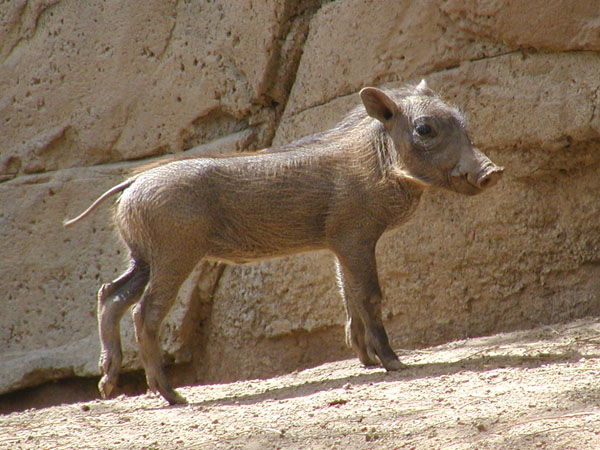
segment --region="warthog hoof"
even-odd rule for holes
[[[386,371],[396,371],[404,369],[408,367],[408,366],[402,363],[397,359],[393,359],[382,363]]]
[[[108,376],[104,375],[101,379],[98,384],[98,389],[103,399],[104,398],[108,398],[113,390],[115,386],[115,384],[114,380],[109,380]]]
[[[167,399],[170,405],[185,404],[189,403],[188,402],[184,397],[175,391],[174,390],[174,395],[170,395]]]

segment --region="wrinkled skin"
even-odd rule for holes
[[[202,258],[238,263],[327,248],[335,254],[339,287],[347,312],[346,339],[364,365],[382,364],[389,371],[403,367],[390,345],[381,317],[382,295],[378,280],[375,257],[376,242],[384,232],[405,222],[415,210],[424,189],[436,186],[472,196],[496,184],[503,171],[471,144],[463,118],[457,110],[444,104],[422,81],[419,85],[386,92],[373,88],[365,88],[359,93],[363,103],[333,129],[300,140],[281,148],[272,148],[261,152],[227,157],[198,157],[168,161],[144,169],[124,182],[106,192],[83,213],[65,225],[70,225],[82,219],[110,196],[122,191],[115,215],[116,225],[130,252],[130,267],[119,278],[102,286],[98,293],[98,317],[102,349],[100,364],[103,376],[99,384],[101,395],[108,396],[116,385],[122,358],[119,323],[126,310],[132,305],[136,336],[149,387],[158,392],[171,404],[186,402],[169,384],[162,363],[158,336],[161,323],[171,307],[181,284]]]

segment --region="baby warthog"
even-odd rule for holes
[[[70,225],[85,217],[109,196],[122,192],[116,208],[115,221],[122,238],[130,251],[130,267],[117,279],[101,287],[98,293],[98,319],[102,350],[99,364],[104,375],[99,384],[101,395],[108,396],[116,384],[122,360],[119,323],[125,311],[132,305],[136,336],[149,388],[160,393],[171,404],[186,402],[169,384],[163,366],[158,336],[161,323],[174,302],[179,287],[202,258],[238,263],[319,249],[329,249],[335,255],[340,290],[347,312],[346,339],[365,366],[381,364],[389,371],[404,367],[390,346],[382,321],[381,309],[382,297],[376,268],[375,246],[382,233],[405,222],[414,211],[425,188],[438,187],[470,195],[477,194],[496,183],[504,172],[471,143],[463,117],[458,110],[447,105],[423,81],[418,85],[387,91],[366,87],[359,92],[362,103],[333,129],[301,139],[283,147],[225,157],[199,157],[171,160],[140,172],[106,192],[78,217],[65,223]]]

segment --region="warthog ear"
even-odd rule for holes
[[[399,107],[389,96],[379,89],[370,87],[366,87],[361,90],[359,94],[369,116],[374,118],[385,124],[388,121],[399,112]]]
[[[429,96],[435,96],[435,94],[429,87],[425,79],[422,79],[421,81],[416,87],[417,92],[422,95]]]

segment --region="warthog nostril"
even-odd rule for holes
[[[477,186],[482,189],[490,187],[496,184],[496,183],[501,177],[503,173],[504,169],[500,167],[495,168],[487,171],[481,176],[477,180]]]

